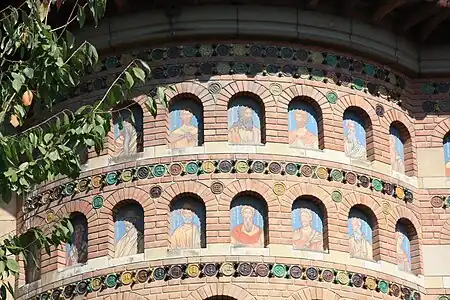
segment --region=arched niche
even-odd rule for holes
[[[392,171],[393,171],[408,175],[412,175],[413,169],[413,161],[412,146],[411,137],[407,128],[400,122],[396,121],[390,125],[389,138],[390,149],[391,159],[391,167]]]
[[[290,147],[295,148],[318,149],[323,149],[323,133],[323,121],[320,106],[313,100],[307,97],[296,97],[288,104],[288,119],[289,141]]]
[[[263,248],[268,244],[267,202],[260,196],[253,193],[246,193],[244,192],[234,197],[230,206],[230,224],[231,246],[236,247]]]
[[[396,257],[397,257],[396,261],[399,270],[407,272],[411,272],[417,275],[420,273],[420,251],[418,235],[416,230],[414,226],[411,221],[405,218],[402,218],[397,221],[395,231]]]
[[[344,151],[346,156],[352,159],[359,160],[372,160],[373,152],[372,124],[368,115],[362,108],[352,106],[346,109],[343,116],[344,145]],[[367,156],[369,152],[371,155]]]
[[[265,143],[265,123],[264,106],[262,102],[256,95],[239,93],[231,98],[228,104],[228,140],[230,144],[253,145],[260,145]]]
[[[170,215],[170,250],[194,249],[205,248],[206,246],[206,213],[205,206],[202,200],[193,195],[187,194],[183,194],[172,200],[170,207],[171,210]]]
[[[321,252],[327,249],[328,239],[326,212],[324,205],[319,201],[313,197],[309,196],[301,196],[294,201],[292,207],[292,243],[295,250],[317,251]]]
[[[214,296],[206,298],[205,300],[237,300],[236,298],[228,296],[220,295],[216,296]]]
[[[74,229],[72,235],[71,242],[66,244],[65,259],[65,266],[71,266],[86,263],[88,258],[88,232],[87,219],[83,214],[79,213],[74,213],[70,215],[70,220]]]
[[[172,149],[178,149],[194,147],[203,145],[204,139],[203,108],[199,99],[189,94],[181,94],[172,99],[169,104],[169,124],[168,147]]]
[[[362,205],[357,205],[352,207],[349,213],[348,220],[348,231],[349,249],[350,257],[358,258],[368,260],[374,260],[374,237],[377,232],[377,228],[378,228],[376,219],[373,213],[370,209]]]
[[[128,200],[124,200],[116,205],[113,216],[114,224],[114,258],[138,254],[144,252],[144,213],[141,205],[134,201]]]
[[[112,114],[113,120],[113,127],[114,143],[112,156],[116,157],[123,156],[132,155],[143,151],[143,115],[142,108],[136,103],[125,102],[124,104],[115,108]]]
[[[27,234],[25,240],[26,238],[25,248],[29,251],[26,251],[24,262],[25,266],[25,283],[31,283],[41,279],[41,252],[36,243],[34,239],[34,234]]]

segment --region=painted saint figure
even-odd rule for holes
[[[87,262],[87,255],[88,251],[87,246],[87,231],[86,224],[79,222],[75,223],[74,226],[74,231],[72,235],[72,239],[71,243],[66,244],[66,266],[71,266],[79,263],[83,263]]]
[[[404,233],[400,231],[396,231],[396,238],[397,260],[398,269],[407,272],[411,272],[411,268],[410,249],[409,241],[407,237]]]
[[[170,112],[170,129],[171,131],[169,135],[169,146],[171,149],[193,147],[198,146],[198,124],[196,119],[191,111],[185,110],[175,110]],[[180,120],[175,120],[177,116]],[[180,125],[177,124],[180,123]]]
[[[391,164],[392,170],[403,174],[405,173],[404,154],[404,146],[400,138],[400,134],[399,130],[395,128],[391,128],[390,133],[390,144]]]
[[[121,257],[138,254],[143,252],[143,220],[141,215],[140,217],[137,209],[129,209],[125,206],[120,212],[126,211],[123,215],[118,217],[115,226],[115,257]]]
[[[348,119],[344,119],[344,149],[346,156],[354,159],[361,160],[366,160],[367,156],[366,151],[365,139],[365,135],[358,138],[357,130],[356,126],[363,127],[359,124],[355,124],[358,122]],[[362,128],[357,128],[361,131],[365,129]]]
[[[229,111],[229,142],[239,144],[261,144],[261,135],[260,124],[255,124],[258,122],[254,122],[254,117],[255,113],[252,108],[245,106],[234,106]],[[237,120],[233,122],[234,118],[233,119],[235,111],[237,111]]]
[[[129,155],[137,153],[138,135],[136,130],[135,125],[132,124],[129,111],[125,111],[121,113],[123,119],[122,123],[115,121],[114,128],[114,133],[115,147],[114,156]]]
[[[304,250],[323,251],[323,237],[322,232],[318,231],[313,225],[313,213],[310,209],[306,208],[300,208],[299,212],[301,227],[293,231],[293,243],[294,249],[300,250]],[[295,224],[293,221],[293,225]]]
[[[235,246],[247,247],[262,248],[264,247],[264,233],[263,228],[256,224],[255,223],[255,208],[247,205],[242,206],[234,207],[232,210],[240,209],[240,213],[242,218],[242,223],[237,225],[233,224],[235,220],[234,221],[232,217],[231,240],[231,244]]]
[[[171,216],[171,249],[194,249],[201,248],[201,239],[200,220],[198,216],[194,213],[194,208],[188,203],[183,206],[183,208],[172,211]]]
[[[362,222],[360,218],[356,217],[351,217],[349,220],[349,242],[350,256],[353,257],[371,260],[373,259],[372,249],[371,236],[370,237],[365,233],[362,227]],[[368,223],[363,225],[369,227]],[[371,229],[369,234],[371,235]]]
[[[289,110],[289,142],[291,147],[302,148],[319,149],[317,131],[317,124],[312,116],[309,115],[307,111],[301,109]],[[316,127],[312,130],[307,126],[308,122],[313,123],[309,126]],[[310,118],[313,118],[312,122],[310,122]]]

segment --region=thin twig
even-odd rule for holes
[[[51,32],[57,31],[61,29],[64,29],[59,36],[58,39],[61,37],[67,26],[73,22],[73,21],[77,19],[77,16],[76,16],[72,18],[73,14],[74,13],[79,0],[77,0],[73,7],[73,8],[68,18],[68,20],[65,25],[63,25],[59,27],[52,29]],[[82,6],[83,8],[84,9],[87,4],[86,4]]]

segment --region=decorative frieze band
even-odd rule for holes
[[[377,96],[398,102],[406,87],[406,81],[404,77],[396,74],[391,70],[349,57],[329,52],[324,52],[295,47],[283,47],[267,45],[249,44],[204,44],[200,45],[185,45],[150,49],[135,53],[130,53],[104,58],[96,67],[84,82],[78,86],[74,92],[73,97],[106,88],[115,78],[123,67],[127,66],[132,60],[137,58],[146,61],[152,68],[152,78],[156,80],[171,78],[222,75],[233,74],[245,74],[250,76],[261,75],[270,75],[299,78],[344,86],[358,90],[363,90]]]
[[[53,201],[58,201],[64,197],[71,197],[77,193],[83,193],[93,189],[100,189],[105,186],[110,186],[132,181],[169,176],[178,176],[220,173],[240,173],[277,174],[281,175],[302,177],[339,182],[344,184],[355,185],[373,190],[409,202],[414,201],[412,192],[401,186],[366,175],[340,169],[295,162],[287,162],[256,160],[225,160],[199,160],[184,162],[175,162],[168,164],[154,164],[105,173],[83,178],[61,185],[30,198],[25,201],[24,208],[25,212],[30,212]],[[155,198],[160,196],[163,191],[160,186],[155,186],[150,192],[151,197]],[[212,187],[212,191],[216,193],[224,187],[216,186]],[[101,198],[93,201],[94,207],[99,205]]]
[[[365,289],[403,299],[414,300],[421,300],[421,294],[416,290],[400,284],[371,276],[334,269],[325,269],[317,267],[304,267],[299,265],[275,264],[248,262],[212,262],[197,264],[181,264],[156,267],[108,274],[83,280],[47,291],[39,295],[35,299],[39,300],[62,299],[71,299],[78,294],[82,296],[92,292],[101,292],[107,289],[113,289],[122,286],[141,284],[164,280],[206,277],[270,277],[288,279],[319,281]]]

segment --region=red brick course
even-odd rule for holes
[[[430,208],[429,199],[436,194],[450,194],[448,189],[428,191],[410,187],[415,197],[414,203],[409,203],[360,187],[299,177],[259,174],[223,174],[222,173],[155,178],[106,187],[101,191],[96,190],[64,200],[52,207],[59,218],[78,211],[87,217],[89,240],[89,259],[114,256],[114,231],[113,216],[116,207],[126,201],[134,201],[143,207],[144,215],[144,249],[169,247],[170,207],[173,200],[186,195],[192,195],[203,201],[206,211],[206,245],[230,242],[230,205],[233,198],[242,193],[254,194],[267,203],[268,227],[268,243],[290,245],[292,236],[291,215],[292,205],[296,199],[306,197],[316,203],[324,214],[325,244],[327,250],[348,252],[347,220],[351,207],[359,207],[373,219],[374,260],[396,264],[395,227],[399,221],[407,226],[411,238],[412,272],[417,275],[423,273],[422,245],[450,244],[450,218],[443,209]],[[287,115],[289,103],[294,100],[303,100],[311,104],[318,114],[320,149],[344,151],[342,119],[346,109],[361,109],[366,116],[368,161],[390,164],[389,130],[392,125],[398,127],[404,140],[406,176],[418,176],[417,148],[441,148],[444,137],[450,132],[450,121],[444,116],[422,116],[418,105],[412,105],[410,114],[388,101],[343,87],[334,87],[340,96],[336,104],[330,104],[326,98],[327,84],[292,78],[280,80],[270,76],[259,80],[238,76],[216,76],[222,87],[219,94],[210,94],[207,84],[192,81],[173,84],[175,91],[168,91],[169,105],[185,97],[194,99],[203,105],[204,142],[227,142],[227,111],[230,101],[237,95],[249,95],[259,102],[264,113],[265,143],[288,144],[288,128]],[[253,279],[236,278],[233,283],[220,279],[187,280],[158,287],[156,282],[132,292],[123,287],[116,291],[107,291],[96,299],[146,299],[144,295],[155,294],[156,299],[181,299],[198,300],[221,294],[228,295],[238,300],[263,299],[293,299],[298,300],[355,298],[354,293],[358,293],[357,299],[386,299],[391,298],[359,289],[306,281],[285,283],[272,278],[264,282]],[[207,154],[200,154],[147,159],[109,166],[87,172],[82,175],[91,175],[149,163],[180,162],[197,159],[258,159],[288,161],[296,160],[359,172],[408,187],[405,183],[386,175],[353,166],[343,166],[339,163],[310,158],[288,157],[277,154]],[[145,98],[136,96],[135,100],[143,109],[144,148],[166,145],[169,132],[168,109],[158,105],[158,116],[152,116],[144,106]],[[59,247],[49,255],[42,253],[42,275],[64,269],[64,247]],[[46,224],[44,209],[32,217],[18,213],[18,231]],[[210,184],[218,179],[226,185],[221,195],[211,193]],[[113,150],[114,138],[110,131],[101,156],[111,154]],[[97,211],[92,208],[92,197],[97,194],[104,195],[104,206]],[[272,191],[273,183],[282,181],[287,188],[285,195],[278,196]],[[164,191],[159,199],[150,198],[149,191],[154,184],[159,184]],[[275,82],[285,85],[281,95],[272,95],[270,85]],[[337,188],[343,193],[343,200],[340,204],[332,201],[331,192]],[[384,117],[376,116],[375,104],[382,104],[385,108]],[[62,183],[66,179],[59,179],[41,188],[45,190]],[[412,103],[424,101],[416,96],[409,95]],[[24,285],[23,271],[18,283]],[[428,292],[438,294],[446,291],[433,290]],[[89,158],[95,157],[91,150]]]

